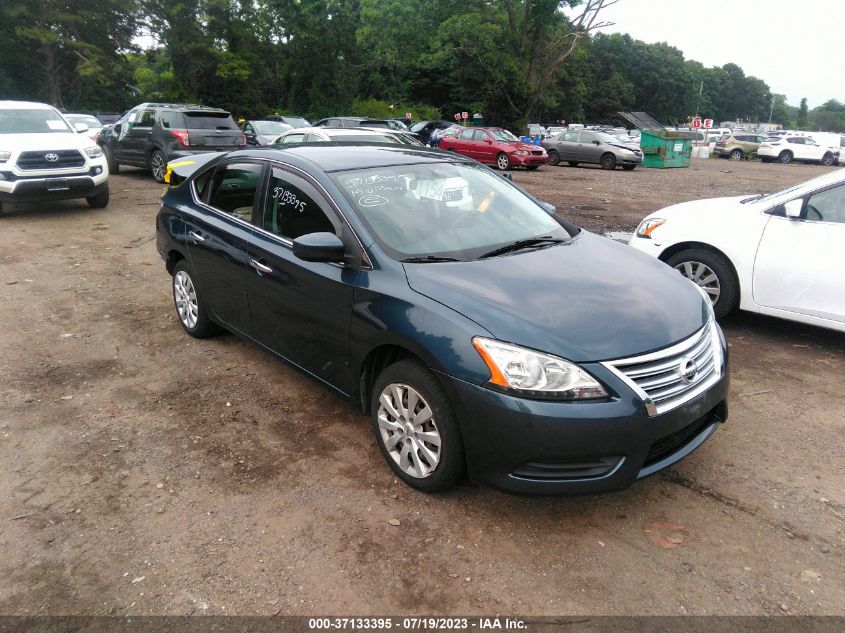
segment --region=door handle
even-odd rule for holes
[[[189,234],[192,239],[196,242],[200,243],[205,241],[206,238],[194,231],[190,231]]]
[[[254,259],[250,259],[250,266],[254,268],[259,274],[270,274],[274,271],[272,268]]]

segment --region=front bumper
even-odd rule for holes
[[[43,175],[20,175],[13,172],[4,172],[3,177],[0,181],[0,201],[13,202],[25,202],[81,198],[97,195],[107,188],[108,168],[103,164],[91,168],[83,172],[76,172],[68,174]],[[100,167],[100,173],[96,175],[95,170]]]
[[[539,166],[547,164],[548,159],[548,155],[544,153],[541,155],[525,155],[509,154],[508,157],[512,166],[519,167]]]
[[[727,394],[729,382],[726,357],[722,377],[711,388],[687,403],[661,415],[649,417],[644,404],[622,381],[599,365],[584,366],[619,395],[602,402],[559,402],[527,399],[504,394],[447,376],[440,375],[455,407],[462,434],[470,478],[505,491],[526,494],[573,494],[606,492],[627,488],[639,479],[659,471],[687,456],[702,444],[727,417]]]

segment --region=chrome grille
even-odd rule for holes
[[[707,389],[720,378],[722,370],[722,353],[715,323],[711,322],[695,334],[681,342],[663,350],[629,358],[602,363],[614,372],[638,393],[645,403],[651,416],[664,413],[692,399]]]

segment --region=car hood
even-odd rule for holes
[[[706,323],[710,310],[694,285],[660,261],[606,238],[583,232],[568,243],[531,251],[469,262],[405,264],[407,279],[412,289],[451,308],[477,323],[498,339],[557,355],[578,362],[585,362],[631,356],[670,345],[694,333]]]
[[[739,211],[759,212],[754,203],[755,194],[747,194],[741,196],[709,198],[685,202],[669,206],[650,214],[648,217],[660,217],[664,219],[670,219],[666,216],[685,216],[705,214],[711,218],[718,214],[734,215]],[[742,204],[743,200],[750,201]]]
[[[516,150],[533,151],[531,150],[545,149],[541,146],[527,143],[521,141],[517,142],[508,142],[500,141],[499,143],[508,147],[512,147]]]
[[[613,143],[608,145],[616,147],[622,148],[637,152],[642,151],[639,145],[632,143],[628,143],[620,142],[618,143]]]
[[[72,149],[83,149],[97,145],[87,135],[67,132],[67,133],[17,134],[6,134],[0,135],[0,146],[4,149],[19,149],[23,151],[55,150]]]

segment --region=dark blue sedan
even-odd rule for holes
[[[165,193],[157,220],[157,247],[172,277],[175,305],[182,325],[191,336],[206,337],[223,328],[259,345],[350,399],[370,417],[377,445],[396,475],[415,488],[429,492],[449,488],[465,476],[508,491],[531,493],[582,493],[620,489],[685,457],[703,443],[726,418],[728,380],[726,346],[709,301],[695,285],[659,261],[565,222],[513,183],[476,162],[439,151],[399,146],[314,144],[289,148],[246,150],[204,158],[180,169],[185,180]]]

